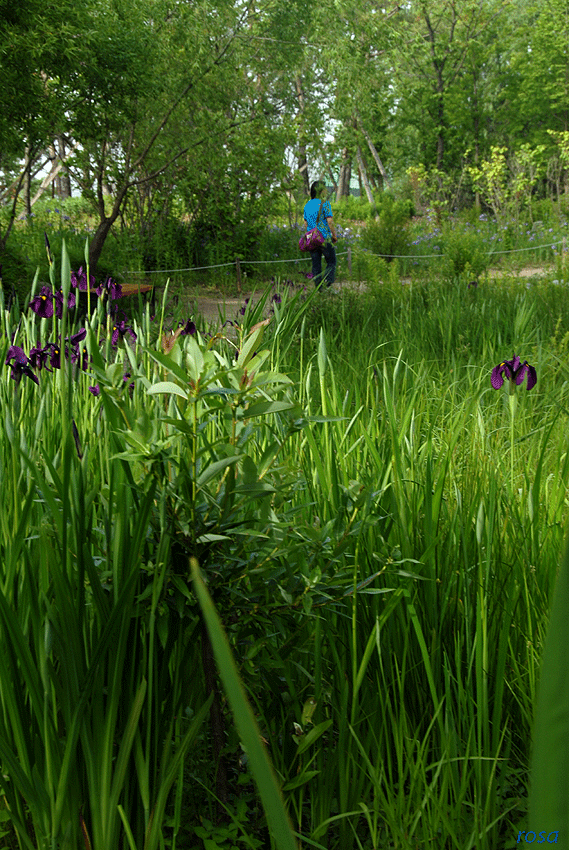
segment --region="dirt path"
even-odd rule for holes
[[[247,299],[252,300],[255,304],[263,294],[264,288],[254,291],[249,291],[236,295],[227,296],[222,293],[213,293],[209,295],[189,295],[186,308],[189,316],[201,316],[207,325],[214,324],[222,325],[224,321],[238,319],[240,310],[245,306]],[[538,267],[527,267],[517,271],[507,272],[500,270],[490,270],[489,278],[504,277],[524,278],[541,277],[552,271],[552,268]],[[365,291],[367,285],[353,281],[341,281],[334,284],[333,290],[337,292],[347,289]]]
[[[203,295],[189,295],[184,306],[181,310],[179,302],[173,305],[167,312],[165,317],[166,321],[174,317],[174,311],[184,316],[191,317],[201,316],[206,325],[221,325],[227,320],[238,320],[240,316],[240,310],[245,307],[247,302],[251,300],[254,305],[263,295],[266,289],[263,287],[258,290],[252,291],[247,291],[235,296],[228,296],[222,293],[213,293],[207,296]]]
[[[193,303],[194,313],[202,316],[206,323],[214,323],[219,321],[222,323],[226,320],[234,320],[238,315],[241,308],[245,305],[246,299],[258,300],[261,296],[262,292],[254,294],[250,292],[246,292],[241,295],[236,297],[230,297],[222,295],[210,297],[204,296],[196,296],[189,301]]]

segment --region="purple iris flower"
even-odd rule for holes
[[[82,352],[77,351],[73,353],[71,358],[73,363],[79,363],[80,360],[80,366],[83,371],[87,371],[89,364],[89,356],[87,350],[84,348]]]
[[[179,335],[195,335],[197,329],[195,324],[192,320],[188,319],[188,320],[182,329]]]
[[[126,320],[121,320],[116,322],[115,320],[112,331],[112,345],[115,347],[120,339],[124,339],[125,336],[129,335],[134,343],[137,339],[136,334],[132,328],[126,325]]]
[[[56,316],[58,319],[62,318],[63,308],[63,293],[60,289],[60,291],[56,292],[54,296]],[[76,298],[75,293],[70,290],[68,297],[67,304],[68,309],[73,309],[76,305]]]
[[[515,355],[513,359],[509,361],[504,361],[493,369],[491,375],[491,384],[494,389],[498,389],[502,387],[505,378],[510,382],[510,389],[513,390],[517,386],[523,384],[527,374],[527,391],[531,390],[537,384],[537,377],[535,368],[526,361],[522,363],[519,356]]]
[[[49,343],[46,347],[49,353],[49,361],[52,368],[61,368],[61,351],[58,345],[54,343]]]
[[[110,277],[103,283],[100,283],[96,290],[98,297],[100,297],[106,292],[111,300],[115,300],[122,297],[122,286],[119,284]]]
[[[93,386],[91,386],[88,388],[91,393],[96,397],[100,395],[101,389],[100,391],[100,386],[97,384]]]
[[[23,375],[27,375],[37,384],[39,384],[39,380],[30,367],[30,360],[22,349],[18,346],[12,345],[8,350],[5,365],[11,365],[11,378],[19,383]]]
[[[46,285],[42,285],[39,294],[32,299],[29,304],[30,309],[34,312],[41,318],[51,318],[54,314],[54,307],[53,296],[50,288]]]
[[[48,366],[49,356],[50,352],[48,346],[44,347],[37,346],[30,350],[29,358],[31,366],[39,371],[43,368],[45,368],[49,371],[51,371]]]
[[[87,332],[86,328],[83,328],[68,338],[68,341],[74,346],[78,345],[78,343],[82,341],[86,338]]]
[[[95,278],[91,273],[89,276],[89,287],[88,287],[87,276],[87,272],[83,270],[82,265],[77,273],[71,271],[71,284],[73,288],[77,288],[81,291],[87,291],[88,288],[92,289],[94,288]]]
[[[66,357],[70,358],[73,364],[80,363],[81,368],[85,371],[87,369],[89,360],[86,349],[80,350],[79,343],[85,339],[87,332],[85,328],[84,328],[65,340],[69,343],[69,348],[66,347]]]

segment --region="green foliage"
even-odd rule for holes
[[[34,204],[32,216],[17,221],[13,235],[2,252],[3,278],[5,288],[14,286],[23,304],[36,274],[45,267],[46,254],[45,249],[45,234],[49,234],[52,251],[55,256],[60,256],[64,241],[73,268],[78,270],[80,266],[85,266],[85,239],[91,233],[92,221],[87,202],[80,198],[70,198],[62,200],[41,199]],[[100,272],[103,276],[106,270],[102,263]]]
[[[531,24],[532,34],[528,54],[518,49],[511,59],[520,84],[512,98],[512,131],[510,138],[528,137],[520,131],[522,126],[528,127],[531,143],[542,143],[547,141],[546,134],[552,131],[561,135],[567,130],[560,116],[568,107],[567,93],[561,86],[561,81],[567,71],[567,63],[563,45],[568,33],[568,25],[563,4],[558,0],[550,0],[546,7],[532,2],[516,13],[516,26],[524,25],[519,15],[526,15]]]
[[[206,264],[205,257],[201,256],[198,247],[199,234],[188,224],[177,218],[161,216],[150,226],[144,228],[141,235],[137,260],[144,270],[151,271],[163,270],[172,272]]]
[[[441,269],[443,276],[449,279],[462,279],[469,278],[477,280],[489,269],[491,261],[489,246],[484,236],[471,227],[460,228],[448,226],[442,230],[442,250],[443,254]]]
[[[6,301],[14,294],[17,300],[23,302],[26,295],[29,291],[29,286],[31,281],[28,275],[28,269],[25,262],[18,252],[16,246],[10,245],[3,250],[2,257],[1,282]]]
[[[194,827],[194,832],[196,836],[202,840],[204,850],[241,850],[240,846],[236,843],[239,839],[239,828],[236,822],[216,825],[207,819],[203,817],[201,826]],[[260,846],[260,842],[256,841],[250,844],[251,838],[247,846],[255,848]]]
[[[532,337],[536,327],[535,315],[524,316],[525,290],[519,287],[504,291],[502,284],[469,292],[473,297],[465,297],[467,290],[458,293],[455,287],[441,288],[425,284],[423,289],[417,287],[416,297],[391,290],[376,305],[371,298],[356,311],[351,304],[339,315],[338,303],[326,311],[325,305],[319,319],[327,327],[328,349],[335,367],[333,396],[336,400],[336,407],[328,405],[329,414],[363,409],[371,413],[365,424],[370,440],[366,439],[364,431],[360,432],[370,452],[374,449],[378,456],[373,467],[377,476],[381,469],[391,468],[388,474],[394,502],[390,513],[399,529],[394,536],[399,542],[396,556],[422,561],[423,568],[401,565],[402,570],[418,571],[425,581],[416,581],[415,588],[419,619],[402,617],[423,648],[420,668],[426,677],[426,684],[413,680],[408,672],[402,677],[393,671],[393,681],[401,683],[401,692],[395,689],[392,704],[397,705],[403,693],[424,692],[417,702],[416,709],[432,699],[431,724],[408,732],[409,739],[422,742],[412,754],[405,746],[404,719],[399,710],[389,707],[389,699],[377,710],[380,717],[393,717],[393,723],[386,724],[390,734],[402,735],[397,744],[382,748],[376,737],[369,734],[363,717],[373,710],[371,704],[357,706],[358,729],[354,743],[360,753],[376,754],[376,760],[370,758],[367,777],[376,790],[376,808],[368,807],[368,824],[375,824],[375,840],[385,846],[398,846],[397,841],[407,846],[399,824],[412,822],[411,811],[420,805],[418,797],[413,803],[413,787],[424,789],[428,751],[436,738],[437,766],[444,770],[440,753],[447,753],[451,760],[455,752],[454,733],[463,742],[469,740],[469,725],[476,740],[489,742],[488,763],[479,760],[472,754],[468,783],[480,784],[480,809],[473,812],[474,824],[470,827],[465,819],[458,825],[453,816],[442,825],[435,814],[422,836],[427,841],[427,833],[436,834],[438,829],[462,846],[474,846],[487,841],[489,847],[506,845],[509,830],[504,826],[500,837],[489,830],[487,835],[478,834],[475,821],[489,823],[491,809],[507,817],[508,808],[513,807],[519,818],[524,812],[509,789],[511,782],[508,771],[517,771],[515,751],[520,755],[519,721],[529,730],[535,686],[537,659],[534,649],[542,638],[546,601],[554,574],[562,533],[555,535],[555,542],[544,561],[540,556],[538,565],[533,563],[538,551],[533,549],[531,560],[530,585],[537,591],[536,582],[540,583],[541,614],[534,620],[537,596],[523,592],[521,598],[514,589],[518,580],[525,588],[527,566],[521,564],[506,575],[496,563],[495,558],[508,560],[506,553],[510,546],[505,537],[499,540],[498,517],[511,516],[522,538],[529,532],[527,522],[535,523],[534,509],[526,520],[523,496],[518,509],[511,503],[492,473],[486,484],[473,472],[476,463],[493,464],[492,457],[501,456],[494,427],[507,439],[507,412],[502,420],[501,403],[492,390],[484,389],[484,381],[489,386],[488,375],[476,364],[494,361],[497,346],[532,352],[528,357],[537,356],[538,347]],[[501,711],[509,701],[505,690],[495,691],[501,674],[490,674],[493,697],[486,703],[483,668],[488,672],[487,661],[490,657],[500,665],[505,653],[512,624],[516,630],[522,623],[517,606],[522,604],[531,618],[536,639],[532,643],[532,657],[527,656],[520,668],[516,664],[515,682],[516,698],[507,711],[511,711],[513,737],[510,743],[500,742],[500,735],[505,728],[504,723],[497,723],[495,712],[499,704]],[[525,469],[533,470],[526,477],[518,464],[522,457],[518,453],[516,464],[518,486],[531,488],[531,505],[535,505],[536,489],[543,485],[542,469],[550,450],[563,453],[562,444],[555,439],[547,424],[542,430],[537,408],[545,409],[528,396],[520,398],[524,408],[524,424],[519,427],[520,440],[527,436],[518,448],[524,453],[531,443],[537,453],[530,459],[524,454]],[[402,642],[396,624],[400,619],[392,613],[386,623],[382,623],[381,638],[373,636],[373,618],[362,620],[365,615],[379,612],[364,603],[359,596],[357,625],[363,627],[357,664],[363,663],[367,648],[376,645],[383,661],[389,652],[389,634],[394,638],[392,651],[399,659],[398,667],[406,667],[406,642]],[[436,684],[440,671],[427,660],[432,648],[444,644],[455,652],[459,645],[465,649],[460,663],[456,656],[451,666],[453,671],[461,669],[462,684],[455,694],[451,688],[455,673]],[[449,497],[450,492],[443,482],[453,467],[452,476],[460,494],[454,508],[446,500],[440,502],[435,489],[428,509],[415,485],[432,463],[433,476],[428,479],[433,485],[437,482]],[[446,563],[450,573],[441,574],[441,554],[452,550],[459,556],[451,541],[457,523],[473,531],[460,535],[467,552],[465,561]],[[422,536],[429,527],[436,537],[430,540],[437,555],[432,564],[441,587],[449,592],[438,601],[426,576],[434,574],[424,571],[423,553],[429,552],[429,539]],[[455,714],[447,710],[461,703],[460,691],[463,687],[467,693],[469,679],[475,692],[476,712],[466,704]],[[487,582],[504,580],[511,589],[505,596],[513,602],[506,610]],[[373,353],[366,352],[357,360],[352,356],[359,339],[377,339],[379,345]],[[504,630],[491,637],[487,629],[492,620],[490,609],[495,604],[499,610]],[[456,641],[456,631],[447,644],[444,635],[446,617],[454,629],[459,622],[466,627],[463,638]],[[349,670],[355,661],[348,654],[331,662],[332,669]],[[488,654],[470,655],[466,647],[481,640],[486,647],[496,647]],[[485,565],[482,573],[483,599],[469,595],[482,580],[474,575],[476,563]],[[396,354],[403,338],[405,351],[416,348],[412,367]],[[454,731],[450,738],[439,737],[438,710],[444,713],[444,728],[448,729],[449,720]],[[375,535],[362,545],[359,561],[360,565],[365,551],[377,551],[378,539]],[[359,786],[352,797],[346,789],[346,798],[355,810],[365,794]],[[553,381],[557,392],[561,391],[563,379],[557,368],[552,373],[547,365],[548,379]],[[371,425],[373,412],[379,408],[386,425],[386,432]],[[425,509],[431,518],[421,532],[417,528],[417,518]],[[519,676],[532,683],[531,688],[520,701]],[[509,474],[508,464],[500,463],[502,480],[507,487]],[[385,679],[379,677],[376,692],[384,694],[389,688]],[[556,430],[556,414],[544,397],[545,407],[550,410],[552,427]],[[382,788],[391,789],[402,786],[406,789],[405,793],[384,793]],[[478,435],[471,434],[467,421],[477,421]],[[379,365],[392,363],[393,374],[381,372]],[[532,291],[536,308],[541,300],[541,295],[538,288]],[[430,649],[427,654],[427,634],[436,634]],[[434,388],[439,382],[446,387],[444,397]],[[470,830],[470,845],[463,832],[460,840],[457,830]],[[360,384],[360,391],[354,389],[358,375],[367,377]],[[523,758],[526,765],[524,773],[526,783],[528,750],[526,745]],[[488,318],[489,327],[485,330],[480,320],[485,314]],[[456,775],[453,786],[458,794],[461,781]],[[446,695],[444,712],[439,699],[443,691]],[[351,425],[351,440],[356,440],[356,425]],[[439,331],[438,339],[430,317],[436,320]],[[357,784],[355,762],[354,773],[350,775],[350,782]],[[381,588],[395,587],[387,578]],[[450,800],[445,803],[445,811],[454,810]],[[370,564],[362,573],[370,575],[374,567]],[[406,766],[421,764],[416,773]],[[488,557],[480,561],[481,550],[482,546]],[[430,817],[423,808],[421,822]],[[361,454],[358,458],[360,467],[366,466]],[[461,587],[453,589],[453,581],[461,581]],[[452,615],[446,605],[457,606]],[[383,563],[389,563],[389,546]],[[455,458],[447,468],[445,459]],[[462,524],[466,518],[465,509],[470,518],[466,525]],[[344,646],[348,643],[348,636],[339,644]],[[478,314],[479,322],[473,324],[473,317]],[[543,595],[544,581],[549,589]],[[500,750],[502,762],[495,759]],[[425,309],[425,297],[429,307],[428,314]],[[484,548],[491,545],[492,555]],[[485,718],[480,725],[477,715]],[[349,359],[343,352],[352,351]],[[426,492],[430,492],[430,484],[426,484]],[[561,503],[557,501],[557,510],[561,510]],[[497,307],[501,301],[503,312]],[[547,334],[547,323],[542,330]],[[341,689],[336,679],[335,687]],[[432,611],[432,619],[426,614]],[[416,369],[419,362],[424,366]],[[331,700],[336,693],[333,688]],[[435,365],[438,361],[440,373]]]
[[[175,216],[170,199],[183,197],[188,220],[195,223],[198,235],[189,247],[194,252],[207,240],[206,262],[221,262],[254,249],[256,224],[269,214],[274,190],[293,195],[300,182],[290,163],[304,160],[312,177],[329,167],[334,180],[345,157],[360,158],[372,180],[382,174],[385,185],[412,196],[418,210],[435,209],[439,218],[473,200],[473,185],[466,185],[464,164],[470,160],[477,190],[502,220],[531,214],[535,196],[564,197],[566,179],[562,81],[567,68],[562,47],[567,26],[561,1],[553,0],[546,6],[494,0],[482,8],[461,0],[456,9],[437,2],[431,10],[417,3],[377,15],[357,1],[332,25],[320,11],[265,4],[262,9],[242,10],[223,0],[213,16],[203,2],[177,7],[174,15],[166,4],[139,0],[126,15],[123,5],[59,3],[56,7],[25,0],[2,20],[3,40],[13,48],[0,62],[4,203],[10,215],[14,195],[25,191],[20,162],[27,150],[32,159],[32,197],[46,166],[45,152],[62,138],[80,143],[66,164],[97,219],[96,260],[110,222],[113,232],[135,221],[152,255],[159,255],[159,245],[144,227],[162,216]],[[345,220],[367,220],[371,210],[364,201],[346,200]],[[319,62],[314,66],[311,43],[294,42],[299,20],[319,45]],[[508,174],[499,174],[496,150],[508,160]],[[171,253],[179,236],[164,229]],[[330,97],[322,97],[332,79],[338,83]],[[113,266],[116,255],[110,247],[107,263]],[[290,214],[284,199],[278,214]],[[326,129],[334,121],[334,140]],[[365,42],[376,46],[370,57]],[[378,152],[386,168],[377,165]],[[503,176],[509,188],[504,196]]]
[[[442,220],[447,218],[456,205],[458,190],[455,176],[434,167],[428,169],[422,164],[409,167],[406,171],[406,179],[401,191],[405,197],[408,193],[412,200],[415,209],[423,214],[430,210],[435,212],[437,223],[440,226]]]
[[[351,221],[355,222],[368,221],[372,220],[376,213],[376,205],[371,203],[364,197],[358,197],[351,195],[342,198],[334,204],[334,210],[335,214],[340,221]]]
[[[55,132],[61,117],[57,110],[63,110],[65,101],[62,90],[56,85],[46,87],[45,81],[49,78],[65,77],[79,57],[79,47],[76,43],[82,28],[81,16],[75,4],[63,1],[56,7],[48,9],[36,0],[22,0],[17,7],[3,7],[0,22],[0,36],[4,43],[11,43],[11,50],[3,56],[0,65],[0,140],[4,156],[23,157],[27,143],[34,150],[43,143],[48,133]]]
[[[429,277],[402,284],[392,262],[383,283],[366,292],[286,296],[271,304],[269,291],[232,326],[213,327],[209,336],[165,328],[165,300],[154,324],[147,313],[134,320],[136,344],[101,344],[103,312],[94,312],[84,344],[91,359],[87,373],[66,368],[14,382],[7,366],[0,378],[0,474],[2,478],[0,617],[0,780],[21,845],[32,850],[76,840],[84,825],[95,850],[183,846],[198,840],[212,847],[276,846],[277,832],[266,824],[286,821],[260,742],[263,736],[293,828],[304,843],[341,850],[374,846],[411,850],[435,840],[460,848],[505,849],[526,818],[530,735],[544,634],[567,518],[565,396],[569,290],[552,281],[440,282]],[[538,384],[531,394],[519,387],[514,430],[507,393],[490,389],[489,370],[515,351],[537,368]],[[75,332],[71,315],[51,324],[3,310],[4,353],[13,342],[28,351],[48,332]],[[260,780],[272,821],[261,814],[251,779]],[[229,703],[216,688],[215,651]],[[224,764],[227,780],[225,798],[217,780]],[[102,391],[96,399],[88,390],[95,381]]]
[[[340,234],[339,277],[348,277],[347,265],[342,256],[351,246],[353,279],[368,283],[418,275],[430,268],[432,276],[453,275],[468,264],[479,269],[486,266],[484,255],[492,251],[492,266],[512,268],[549,261],[562,262],[561,246],[566,235],[566,217],[563,212],[563,204],[542,200],[533,203],[534,224],[516,227],[510,222],[503,229],[487,214],[480,215],[475,208],[459,213],[439,227],[434,210],[408,220],[405,204],[400,219],[388,213],[378,222],[373,221],[351,227],[340,206],[333,208]],[[207,239],[199,224],[183,218],[181,198],[172,198],[171,213],[150,218],[139,231],[133,217],[131,224],[106,244],[99,267],[97,280],[105,280],[109,275],[125,282],[132,282],[131,273],[152,273],[149,279],[160,287],[170,280],[187,292],[192,286],[215,287],[232,292],[236,290],[236,257],[240,257],[243,290],[272,278],[303,282],[301,274],[308,270],[310,261],[298,252],[298,228],[283,223],[281,214],[259,224],[260,207],[254,203],[243,207],[257,224],[254,241],[244,254],[240,230],[227,226],[216,234],[211,226]],[[32,218],[18,223],[13,237],[4,253],[3,280],[6,292],[14,285],[22,295],[22,304],[37,271],[45,262],[44,232],[48,232],[56,255],[64,238],[75,270],[84,264],[84,235],[92,233],[93,221],[84,202],[72,197],[65,202],[39,201]],[[385,264],[395,252],[399,258],[397,270],[388,269]],[[385,204],[389,211],[393,204],[392,196],[385,195]],[[302,215],[300,206],[292,217],[293,222]],[[385,257],[376,256],[381,248],[389,250]],[[445,241],[449,246],[450,258],[445,258]],[[355,198],[356,209],[362,203]]]
[[[490,158],[476,166],[471,166],[468,170],[477,191],[481,193],[485,202],[492,210],[499,224],[504,227],[507,222],[518,224],[523,210],[527,210],[529,221],[533,220],[531,207],[533,194],[537,180],[544,169],[544,144],[533,147],[527,144],[522,144],[517,151],[510,154],[505,146],[493,146]]]
[[[389,193],[383,193],[378,204],[375,220],[368,223],[362,235],[362,246],[390,260],[401,255],[408,253],[409,247],[408,225],[412,215],[412,206],[409,201],[397,199]]]

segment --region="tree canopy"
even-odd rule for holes
[[[408,169],[420,167],[457,180],[467,160],[471,166],[491,157],[493,148],[504,144],[513,154],[523,146],[543,145],[553,155],[557,148],[554,134],[568,130],[569,104],[566,7],[558,0],[528,4],[518,0],[414,0],[390,7],[371,0],[352,0],[323,7],[274,0],[173,2],[169,0],[101,0],[80,4],[1,1],[0,8],[0,189],[5,211],[0,244],[4,244],[22,204],[28,212],[46,163],[69,174],[74,188],[91,202],[98,223],[91,247],[91,262],[95,267],[109,231],[129,205],[145,215],[165,209],[175,196],[193,221],[209,219],[213,228],[266,213],[274,190],[307,193],[311,180],[323,176],[342,194],[347,194],[352,172],[369,198],[379,188],[401,189]]]

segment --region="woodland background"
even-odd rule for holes
[[[438,218],[475,205],[504,219],[538,197],[558,199],[566,191],[566,169],[569,158],[569,16],[562,0],[536,3],[517,0],[455,0],[384,5],[364,0],[312,5],[299,2],[164,2],[153,0],[46,4],[37,0],[2,3],[0,77],[0,244],[5,280],[21,256],[10,236],[19,221],[33,222],[35,203],[49,195],[61,200],[69,196],[89,221],[91,269],[103,258],[112,266],[109,234],[129,233],[129,268],[153,268],[161,263],[160,251],[166,232],[192,266],[225,256],[253,257],[259,225],[274,217],[295,224],[312,180],[323,176],[340,199],[356,186],[369,202],[385,188],[412,202],[416,213],[434,209]],[[501,187],[506,174],[510,188],[507,200]]]

